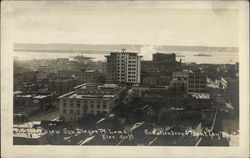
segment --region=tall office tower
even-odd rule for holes
[[[122,51],[120,52],[111,52],[109,56],[106,56],[107,60],[107,77],[109,82],[118,83],[140,83],[141,62],[141,56],[138,56],[138,54],[134,52],[127,52],[126,49],[122,49]]]

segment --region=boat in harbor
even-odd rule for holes
[[[194,56],[211,56],[213,55],[202,53],[197,53],[199,54],[194,54]]]

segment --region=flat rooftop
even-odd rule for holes
[[[45,94],[41,93],[24,93],[21,91],[17,91],[15,92],[14,93],[15,97],[29,98],[42,99],[50,96],[54,94],[52,93],[43,93]]]
[[[83,94],[76,94],[75,92],[72,92],[68,93],[57,98],[62,98],[77,99],[96,99],[100,98],[106,100],[110,100],[108,99],[113,98],[116,96],[114,95],[99,95],[93,94],[89,95]]]
[[[118,88],[120,87],[116,84],[108,84],[94,83],[87,83],[79,85],[73,88],[78,89],[90,89],[94,88],[94,89],[109,88]]]

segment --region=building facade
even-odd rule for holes
[[[157,53],[153,54],[153,60],[155,63],[170,64],[176,64],[176,55],[175,53],[169,54],[160,53]]]
[[[166,86],[170,84],[172,73],[180,69],[181,65],[181,62],[177,62],[176,59],[176,54],[174,53],[170,54],[162,53],[157,53],[153,54],[153,60],[149,61],[146,60],[142,61],[141,67],[142,83],[146,85],[162,86]]]
[[[106,56],[107,60],[107,77],[109,82],[116,83],[140,83],[141,63],[141,56],[138,56],[138,54],[133,52],[128,52],[124,49],[123,48],[121,52],[111,52],[109,56]]]
[[[48,90],[51,92],[56,92],[56,94],[57,96],[62,95],[74,90],[74,88],[77,84],[77,79],[73,77],[69,77],[71,78],[63,78],[49,79],[48,86]]]
[[[198,71],[194,71],[196,72],[190,72],[188,73],[187,84],[187,93],[189,94],[202,93],[206,93],[208,92],[207,83],[207,76],[204,72]]]
[[[54,100],[55,100],[55,93],[47,93],[35,92],[29,93],[27,92],[18,91],[14,92],[14,113],[25,113],[29,115],[30,114],[39,111],[43,111],[43,112],[51,108],[52,108]]]
[[[58,71],[58,77],[61,78],[69,78],[73,76],[77,77],[78,83],[81,84],[88,82],[91,82],[99,73],[95,70],[81,69],[81,71]]]
[[[120,94],[124,89],[121,87],[115,84],[103,84],[91,83],[87,83],[78,86],[74,88],[76,90],[74,91],[66,94],[59,97],[59,112],[61,117],[63,117],[66,122],[71,122],[76,121],[80,119],[84,116],[88,114],[92,114],[95,115],[103,113],[107,113],[111,111],[114,106],[115,106]]]
[[[14,91],[20,91],[22,89],[23,77],[21,73],[14,73],[14,81],[13,79],[14,86],[13,84]]]

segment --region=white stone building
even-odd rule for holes
[[[117,99],[118,99],[120,94],[124,88],[115,84],[105,84],[87,83],[78,86],[74,88],[76,90],[74,91],[66,94],[59,97],[59,113],[61,117],[63,117],[66,122],[70,122],[79,120],[80,119],[84,116],[88,114],[92,114],[97,115],[97,114],[107,112],[107,113],[111,111],[112,109],[116,104]]]
[[[124,49],[123,48],[121,52],[111,52],[109,56],[106,56],[107,60],[107,77],[110,82],[117,83],[140,83],[141,63],[141,56],[138,56],[138,54],[133,52],[128,52]]]

